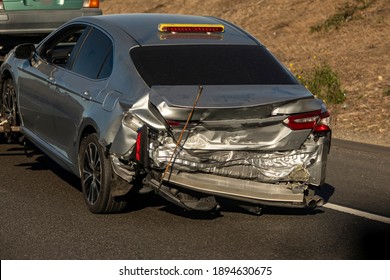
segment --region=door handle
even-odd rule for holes
[[[47,80],[48,83],[54,85],[56,85],[56,81],[55,81],[54,77],[50,76]]]
[[[90,91],[85,91],[82,93],[82,97],[86,100],[92,100],[92,98],[89,92]]]

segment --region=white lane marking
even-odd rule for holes
[[[322,206],[323,207],[347,213],[365,218],[381,222],[385,223],[390,224],[390,218],[388,217],[377,215],[362,211],[334,204],[330,203],[327,203]]]

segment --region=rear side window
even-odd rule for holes
[[[150,87],[154,85],[232,85],[255,84],[298,84],[297,80],[272,56],[264,46],[231,45],[182,45],[180,46],[155,46],[139,47],[132,49],[130,55],[139,73],[148,85]]]
[[[100,79],[109,77],[112,71],[113,55],[113,49],[112,42],[109,37],[99,30],[93,28],[83,44],[78,54],[72,68],[72,71],[92,79]]]

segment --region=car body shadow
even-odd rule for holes
[[[64,169],[54,161],[40,151],[34,151],[34,161],[24,162],[26,163],[21,163],[16,166],[25,168],[31,170],[35,171],[50,170],[57,176],[77,190],[82,192],[81,184],[80,180],[77,176],[70,172]]]
[[[125,213],[139,211],[146,208],[155,207],[162,211],[178,216],[191,219],[200,219],[209,220],[223,217],[223,213],[239,213],[256,216],[267,215],[285,215],[298,216],[322,214],[324,212],[320,207],[314,208],[292,208],[282,207],[260,206],[261,210],[257,213],[253,213],[246,208],[241,206],[236,202],[225,199],[218,199],[221,207],[219,210],[205,212],[201,211],[189,211],[182,208],[167,201],[158,195],[152,192],[147,194],[130,193],[125,198],[128,202],[128,206],[120,213]],[[82,192],[80,178],[64,169],[38,149],[27,150],[27,154],[35,160],[18,164],[17,166],[36,171],[45,170],[50,170],[65,182],[80,192]],[[334,187],[328,184],[324,184],[315,193],[322,197],[325,203],[329,201],[334,192]],[[6,155],[20,155],[26,152],[24,147],[11,146],[7,151]]]

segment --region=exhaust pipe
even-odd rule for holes
[[[322,207],[325,203],[323,198],[317,195],[314,197],[316,197],[317,207]]]
[[[317,207],[322,207],[324,204],[324,199],[321,197],[317,195],[315,195],[308,200],[306,200],[306,206],[312,209],[316,208]]]

